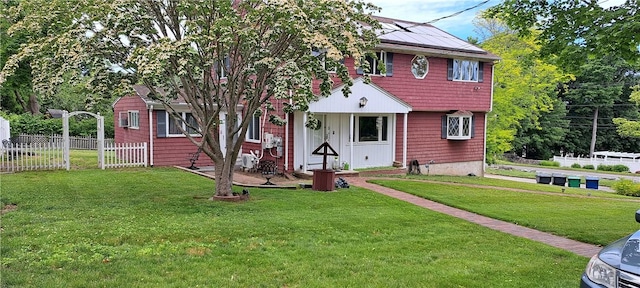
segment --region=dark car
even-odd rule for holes
[[[605,247],[596,255],[591,258],[583,275],[582,275],[580,287],[593,287],[600,288],[604,287],[613,288],[640,288],[640,230],[632,234],[616,241]],[[640,210],[638,210],[635,217],[636,221],[640,223]]]

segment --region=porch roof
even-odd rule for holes
[[[333,89],[330,96],[321,98],[315,102],[309,104],[309,111],[313,113],[392,113],[407,113],[413,110],[411,106],[373,83],[366,84],[361,76],[354,80],[351,88],[351,93],[348,97],[344,97],[342,90],[344,84]],[[360,99],[364,97],[367,101],[365,106],[360,107]]]

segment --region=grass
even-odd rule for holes
[[[244,203],[214,202],[202,199],[211,195],[214,185],[213,181],[174,169],[145,169],[36,172],[2,175],[0,179],[1,202],[18,204],[18,209],[2,216],[1,286],[37,287],[271,287],[568,287],[576,284],[588,259],[542,244],[495,231],[356,187],[329,194],[307,190],[251,189],[251,200]],[[426,187],[447,189],[447,185]]]
[[[596,197],[630,199],[628,196],[619,195],[614,193],[596,190],[548,185],[544,185],[533,183],[526,183],[509,180],[491,178],[479,177],[457,176],[433,175],[390,175],[384,177],[391,178],[422,180],[449,183],[454,183],[474,185],[490,186],[514,189],[543,192],[558,193]]]
[[[536,172],[530,172],[513,169],[514,170],[499,169],[495,169],[489,168],[486,172],[490,174],[508,176],[513,177],[517,177],[531,179],[536,179]],[[612,180],[600,178],[598,181],[599,186],[611,187],[618,180]],[[596,173],[609,173],[609,172],[581,169],[569,168],[569,171],[577,171],[589,173],[589,172]],[[581,177],[581,184],[585,184],[585,177]],[[565,173],[565,175],[570,176],[570,173]],[[618,173],[616,173],[622,175],[624,174]]]
[[[374,180],[372,182],[412,194],[450,206],[455,207],[493,218],[510,222],[584,242],[600,245],[605,245],[638,229],[639,225],[635,221],[634,215],[640,203],[637,198],[619,196],[616,200],[599,197],[568,196],[557,193],[559,195],[510,191],[496,189],[423,182],[418,181]],[[530,184],[536,186],[544,186],[537,184]]]

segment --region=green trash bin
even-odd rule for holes
[[[580,183],[581,181],[580,177],[576,176],[569,176],[568,179],[568,187],[580,187]]]

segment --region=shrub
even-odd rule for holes
[[[627,179],[621,179],[623,180],[616,181],[612,186],[612,187],[616,192],[617,194],[629,196],[640,197],[640,184],[639,184]]]
[[[540,162],[541,167],[542,166],[545,166],[560,167],[560,163],[555,161],[544,160]]]
[[[629,167],[626,166],[621,164],[618,164],[613,166],[613,171],[618,172],[629,172]]]
[[[595,169],[594,165],[588,164],[586,165],[585,165],[581,168],[586,169],[594,170]]]
[[[612,165],[598,165],[597,168],[597,170],[604,171],[614,171]]]
[[[581,165],[577,163],[575,163],[571,165],[571,168],[581,168]]]

